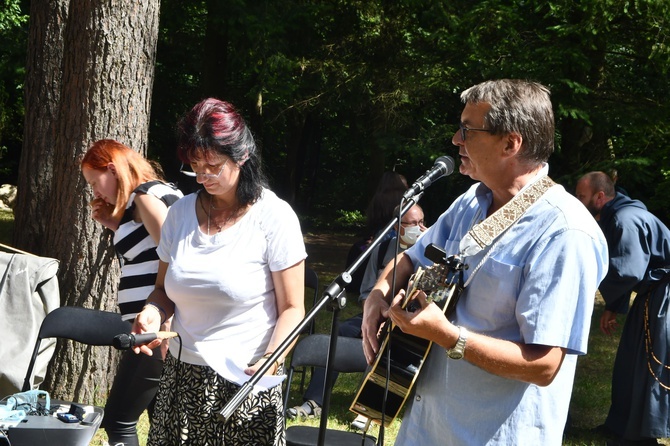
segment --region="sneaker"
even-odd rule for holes
[[[352,430],[357,431],[363,432],[365,431],[369,421],[367,418],[360,415],[359,415],[351,422],[350,427]]]

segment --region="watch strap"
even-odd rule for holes
[[[447,356],[452,359],[461,359],[464,355],[465,348],[469,332],[465,327],[459,326],[459,336],[456,343],[454,347],[446,350]]]

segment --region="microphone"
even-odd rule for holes
[[[453,173],[455,164],[453,158],[449,156],[442,156],[437,158],[432,168],[428,170],[425,174],[415,181],[413,185],[404,193],[403,198],[407,200],[420,193],[421,193],[434,182],[443,177],[443,176],[447,176]]]
[[[133,347],[147,344],[156,339],[167,339],[177,337],[179,333],[160,331],[154,333],[134,334],[130,333],[125,335],[125,333],[117,335],[113,338],[112,344],[116,349],[123,350],[127,350]]]

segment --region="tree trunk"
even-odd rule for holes
[[[47,249],[45,238],[47,221],[42,217],[42,210],[46,209],[50,200],[53,175],[52,167],[56,119],[61,90],[61,65],[63,54],[64,23],[67,19],[67,5],[70,0],[56,0],[47,2],[31,2],[30,17],[30,29],[26,67],[25,104],[25,119],[22,156],[20,160],[15,211],[14,247],[39,255],[45,255]]]
[[[17,214],[24,214],[25,221],[40,220],[44,222],[44,244],[40,253],[60,260],[59,281],[62,305],[73,305],[115,311],[118,266],[114,259],[110,232],[91,219],[88,203],[92,195],[80,172],[78,160],[94,140],[106,138],[116,139],[142,153],[146,153],[149,117],[158,31],[159,0],[70,0],[67,20],[59,24],[64,27],[62,60],[48,60],[51,65],[31,75],[42,76],[48,73],[62,72],[59,98],[49,98],[29,89],[25,95],[32,98],[26,111],[26,129],[44,106],[56,111],[38,130],[42,137],[24,140],[23,156],[35,161],[33,165],[22,162],[20,177],[35,175],[36,170],[49,169],[51,184],[27,184],[26,196],[36,196],[40,208],[31,207],[24,202]],[[105,397],[116,368],[116,354],[107,347],[95,347],[60,341],[43,386],[53,397],[99,404]],[[22,240],[33,238],[34,226],[16,226],[17,237]],[[31,28],[31,45],[52,45],[35,34],[40,30]],[[34,9],[47,8],[46,2],[33,2]],[[27,82],[27,86],[43,84],[43,80],[38,79]]]

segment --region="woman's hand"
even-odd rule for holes
[[[136,315],[132,330],[132,334],[153,333],[160,331],[162,325],[170,322],[175,310],[174,304],[168,297],[164,288],[164,284],[166,273],[169,265],[163,261],[159,261],[158,271],[154,290],[150,294],[147,299],[147,303],[144,307],[141,312]],[[133,350],[136,354],[141,352],[150,356],[154,355],[151,349],[158,347],[162,343],[162,339],[157,339],[145,345],[134,347]],[[163,355],[167,350],[163,349]]]
[[[118,222],[112,217],[112,213],[114,208],[113,205],[109,204],[100,198],[96,198],[89,203],[91,208],[91,216],[94,220],[98,222],[104,226],[114,231],[118,230]]]
[[[154,305],[146,305],[143,309],[135,318],[131,332],[132,334],[155,333],[159,331],[161,326],[162,316],[159,310]],[[132,349],[137,355],[141,352],[150,356],[154,355],[152,349],[158,347],[162,341],[161,339],[156,339],[147,344],[133,347]]]
[[[266,363],[269,359],[269,355],[265,355],[253,364],[249,364],[247,368],[243,371],[248,375],[252,375],[256,373],[258,369]],[[264,375],[275,375],[279,368],[279,362],[275,361],[269,368]]]

